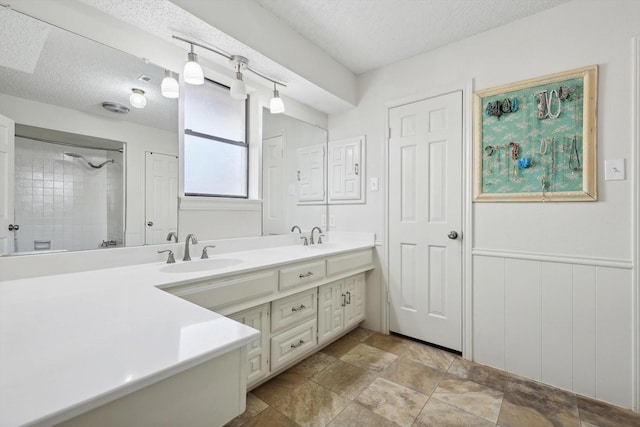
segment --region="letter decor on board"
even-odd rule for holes
[[[596,116],[598,81],[598,67],[595,65],[474,92],[474,151],[474,169],[473,176],[474,202],[588,201],[597,201],[597,120]]]

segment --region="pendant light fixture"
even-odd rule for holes
[[[170,98],[179,98],[179,86],[176,73],[169,70],[165,70],[165,76],[161,83],[161,93],[163,97]]]
[[[270,112],[273,114],[285,113],[285,109],[283,101],[280,97],[277,88],[275,81],[274,84],[273,96],[270,101]]]
[[[134,108],[141,109],[145,107],[147,103],[147,101],[144,95],[145,93],[142,89],[133,88],[129,99],[130,103]]]
[[[191,44],[191,51],[188,55],[188,60],[184,68],[184,81],[189,84],[196,85],[200,85],[204,84],[204,74],[202,68],[197,61],[197,56],[194,52],[194,46],[195,45]]]
[[[243,80],[242,70],[246,70],[248,66],[248,59],[244,57],[237,55],[231,56],[231,61],[234,66],[236,70],[236,79],[232,83],[230,89],[230,95],[233,99],[240,100],[246,100],[247,94],[246,86]]]

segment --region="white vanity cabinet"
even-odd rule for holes
[[[247,379],[247,386],[250,387],[260,380],[266,377],[269,373],[269,356],[270,304],[267,303],[229,316],[232,319],[260,331],[261,335],[260,339],[253,342],[247,345],[247,356],[248,360]]]
[[[365,300],[364,296],[365,288],[365,278],[363,273],[340,280],[320,286],[318,292],[318,344],[323,344],[338,336],[344,331],[349,329],[365,318]]]

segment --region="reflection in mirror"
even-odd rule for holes
[[[271,114],[267,108],[263,110],[263,144],[262,148],[263,162],[263,235],[290,233],[293,226],[297,225],[304,231],[309,231],[315,226],[325,226],[327,217],[326,194],[326,164],[325,157],[328,131],[282,114]]]
[[[1,197],[0,204],[16,215],[8,221],[21,227],[0,237],[8,242],[0,252],[14,253],[53,250],[75,250],[160,243],[165,241],[166,234],[177,229],[177,206],[178,100],[162,97],[160,87],[165,70],[138,58],[24,15],[9,8],[0,8],[0,115],[0,120],[16,123],[16,137],[6,155],[16,158],[1,171],[0,181],[17,183],[17,187]],[[133,89],[141,89],[146,100],[145,108],[134,108],[130,99]],[[175,188],[175,196],[165,190]],[[112,103],[109,109],[103,103]]]

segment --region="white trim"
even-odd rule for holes
[[[632,101],[631,110],[632,132],[632,194],[632,255],[633,259],[632,282],[633,307],[632,311],[633,317],[633,323],[632,327],[635,344],[632,349],[633,353],[632,358],[633,362],[632,373],[634,380],[632,394],[634,410],[640,413],[640,270],[640,221],[638,217],[640,213],[640,198],[637,194],[640,190],[640,74],[640,36],[632,38],[632,70],[631,95]]]
[[[472,250],[472,256],[481,256],[503,258],[550,262],[579,265],[586,265],[600,267],[607,267],[625,269],[633,269],[633,262],[629,260],[604,258],[600,257],[578,257],[549,253],[542,253],[518,251],[481,249],[476,248]]]
[[[384,197],[385,219],[385,228],[384,244],[386,253],[383,262],[381,310],[382,316],[382,332],[389,333],[389,311],[390,303],[388,281],[389,257],[389,149],[390,109],[423,100],[449,94],[458,91],[462,91],[463,121],[462,125],[463,151],[462,167],[463,197],[461,225],[463,238],[462,244],[462,356],[467,359],[472,359],[473,351],[472,332],[473,328],[472,309],[472,256],[471,251],[473,244],[471,237],[473,236],[472,191],[471,151],[472,147],[472,101],[474,81],[470,79],[442,87],[434,88],[385,102],[386,114],[385,121],[384,150],[383,157],[385,186]]]
[[[262,200],[250,199],[217,198],[199,197],[184,197],[179,199],[179,211],[257,211],[261,211],[262,207]]]

